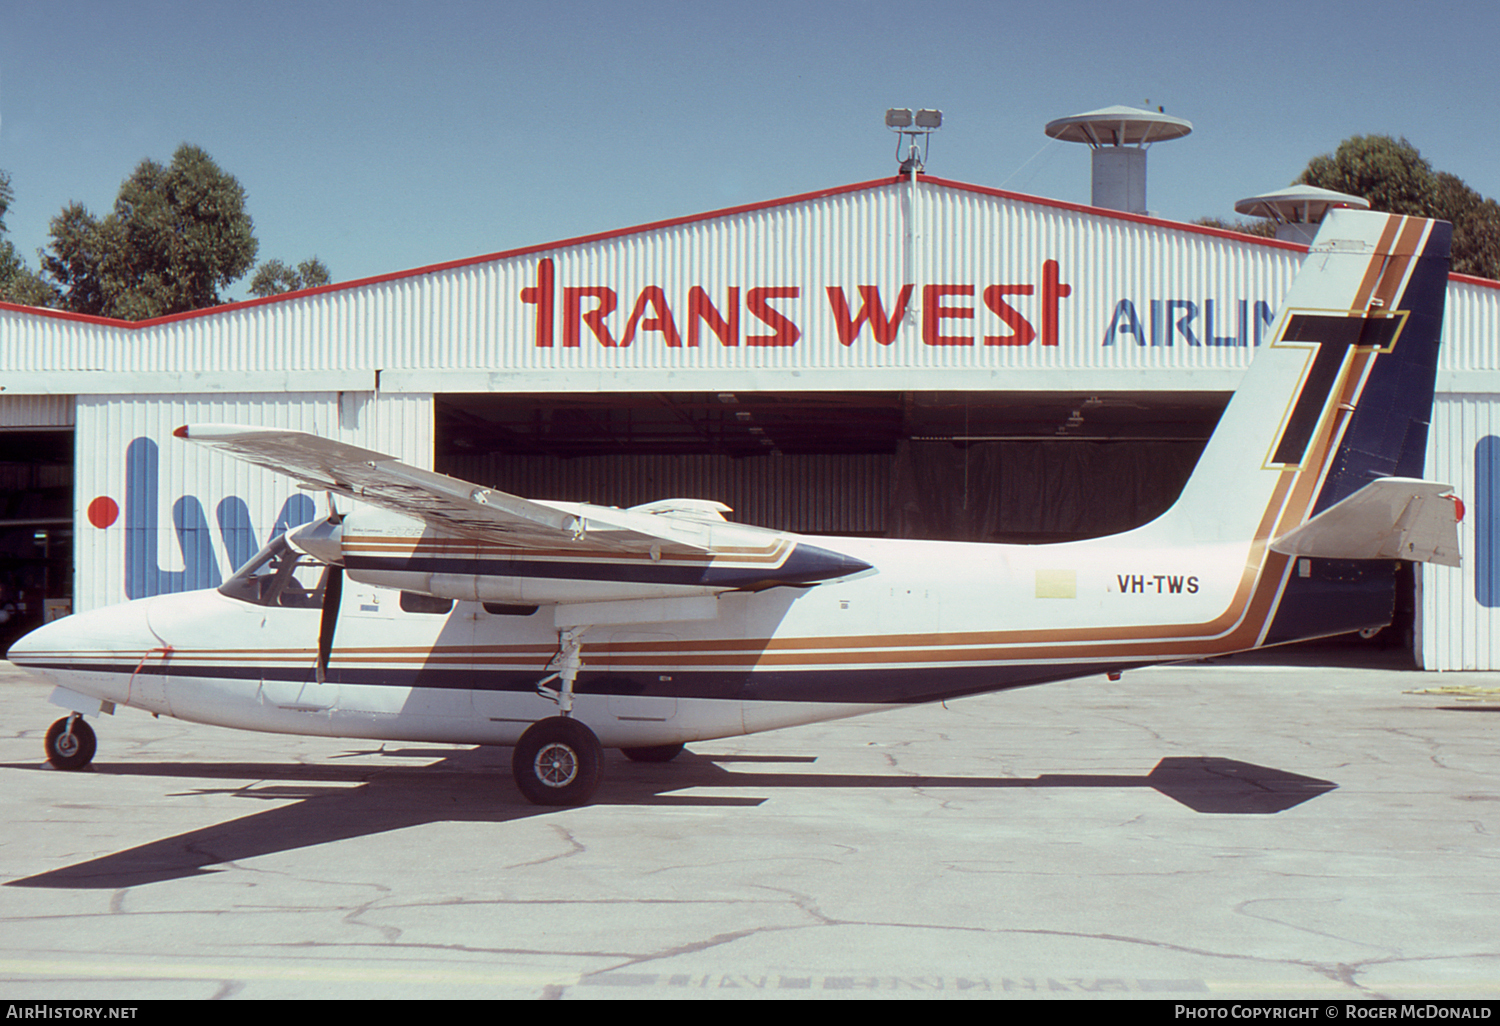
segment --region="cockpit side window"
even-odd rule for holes
[[[295,550],[279,535],[218,589],[221,594],[257,605],[297,608],[317,608],[321,606],[328,569],[327,565]]]

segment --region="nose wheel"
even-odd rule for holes
[[[82,769],[92,761],[97,747],[96,734],[80,715],[75,714],[52,723],[46,734],[44,743],[48,761],[56,768],[66,770]]]

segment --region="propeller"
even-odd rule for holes
[[[340,606],[343,577],[343,566],[330,563],[325,573],[319,632],[316,671],[316,681],[320,684],[325,682]]]
[[[342,563],[341,529],[344,518],[334,504],[333,495],[331,491],[327,495],[329,515],[324,519],[287,532],[288,542],[295,548],[327,563],[323,585],[315,679],[320,684],[325,682],[340,608],[344,570]]]

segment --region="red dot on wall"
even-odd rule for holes
[[[117,503],[112,499],[106,496],[101,496],[94,499],[87,508],[87,516],[90,523],[97,528],[106,528],[112,525],[117,519],[119,515],[119,508]]]

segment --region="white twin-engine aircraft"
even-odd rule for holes
[[[733,524],[717,502],[680,498],[627,509],[524,499],[404,465],[389,456],[298,432],[192,424],[174,433],[361,503],[358,510],[286,531],[217,590],[152,597],[55,621],[15,643],[8,659],[57,685],[50,701],[72,711],[46,734],[47,758],[62,769],[86,766],[97,744],[82,714],[112,713],[117,705],[240,729],[343,737],[514,746],[514,779],[528,800],[549,806],[586,803],[600,782],[603,747],[621,748],[632,760],[667,761],[692,742],[1162,662],[1192,659],[1388,624],[1393,607],[1395,559],[1457,564],[1456,504],[1447,485],[1421,480],[1448,270],[1449,224],[1391,215],[1337,210],[1328,217],[1272,328],[1175,506],[1154,521],[1118,535],[1058,544],[1022,545],[817,537]]]

